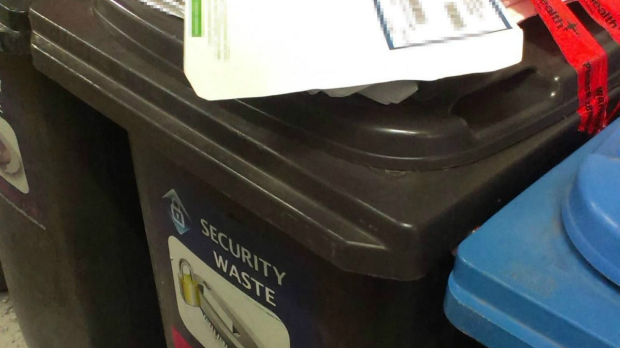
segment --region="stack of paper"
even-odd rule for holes
[[[309,90],[313,93],[323,92],[334,97],[343,97],[358,93],[384,104],[398,103],[417,91],[417,80],[432,80],[455,75],[496,70],[518,62],[521,55],[522,36],[515,23],[532,14],[530,0],[503,0],[508,10],[497,0],[379,0],[364,2],[349,0],[336,5],[326,0],[308,2],[295,2],[296,7],[281,0],[264,0],[256,4],[234,2],[227,0],[193,0],[186,5],[184,0],[139,0],[172,16],[191,18],[186,23],[186,68],[189,78],[199,95],[211,100],[261,96]],[[244,80],[242,73],[254,81],[232,85],[232,81]],[[322,21],[315,21],[307,14],[314,14]]]
[[[523,34],[515,21],[511,19],[500,0],[381,0],[371,1],[349,0],[269,0],[253,1],[211,0],[193,0],[185,5],[185,67],[186,75],[199,96],[211,100],[267,96],[309,90],[329,90],[396,81],[434,80],[446,77],[497,70],[520,62],[522,56]]]

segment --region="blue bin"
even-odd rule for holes
[[[518,197],[490,220],[460,246],[456,264],[449,281],[445,310],[450,321],[462,331],[489,347],[554,347],[590,348],[599,347],[620,347],[620,280],[618,268],[620,264],[620,122],[616,122],[600,134]]]

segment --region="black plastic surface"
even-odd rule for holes
[[[22,13],[27,14],[28,11],[31,5],[34,1],[35,0],[0,0],[0,7],[6,8],[7,9],[12,12],[18,13]],[[25,23],[24,22],[25,27],[29,27],[29,24]]]
[[[10,29],[16,31],[29,31],[30,27],[29,21],[27,16],[29,8],[33,0],[0,0],[0,23]]]
[[[524,61],[518,65],[496,72],[451,78],[433,82],[420,82],[420,89],[413,97],[398,105],[385,106],[358,95],[342,99],[323,95],[311,96],[304,92],[274,97],[221,102],[220,106],[238,114],[258,125],[266,124],[291,138],[303,139],[305,143],[349,161],[392,170],[425,170],[459,166],[484,158],[531,135],[560,120],[577,107],[576,76],[572,67],[568,65],[542,22],[537,18],[523,23],[525,34]],[[182,20],[154,10],[135,0],[94,0],[95,16],[117,39],[132,50],[180,81],[187,83],[183,73]],[[594,23],[577,3],[573,7],[586,26],[592,30],[610,55],[610,86],[620,84],[620,49],[608,35]]]
[[[18,55],[24,55],[29,54],[30,28],[28,17],[28,8],[31,1],[15,0],[0,0],[0,52]]]
[[[286,235],[343,270],[367,275],[404,280],[420,279],[471,231],[581,144],[587,137],[577,132],[580,117],[570,109],[545,130],[494,155],[469,165],[451,169],[420,172],[377,169],[337,158],[310,145],[306,138],[294,139],[271,123],[255,122],[262,119],[260,110],[243,107],[238,102],[212,103],[197,98],[188,86],[147,61],[130,46],[116,40],[103,26],[93,25],[98,15],[91,12],[92,3],[69,0],[57,0],[52,4],[44,2],[34,5],[31,14],[34,29],[33,54],[36,67],[125,128],[136,138],[146,139],[159,156],[169,158],[272,226],[274,237]],[[612,105],[617,102],[620,90],[611,89]],[[73,15],[69,16],[62,10],[71,8]]]

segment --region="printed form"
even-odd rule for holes
[[[217,100],[265,96],[318,89],[333,89],[402,80],[433,80],[453,76],[498,70],[520,62],[522,58],[523,32],[507,13],[501,0],[299,0],[295,1],[279,0],[188,0],[185,9],[185,72],[197,94],[208,100]]]

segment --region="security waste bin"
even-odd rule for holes
[[[620,292],[617,275],[618,265],[617,251],[620,217],[620,120],[616,122],[527,190],[485,224],[459,247],[458,258],[450,280],[445,305],[446,314],[457,327],[489,347],[575,347],[620,347],[620,335],[618,320],[620,316]]]
[[[452,267],[451,250],[471,231],[587,139],[578,132],[576,77],[540,20],[525,21],[526,42],[524,63],[499,72],[421,83],[417,94],[399,105],[383,106],[359,96],[338,99],[304,93],[264,98],[209,103],[196,97],[183,75],[182,21],[136,0],[59,0],[34,4],[31,12],[34,34],[32,48],[36,67],[128,130],[161,307],[169,347],[361,348],[460,347],[472,343],[450,326],[441,310],[448,273]],[[577,7],[578,15],[596,34],[610,55],[611,103],[619,101],[619,47]]]
[[[75,348],[160,347],[165,346],[158,305],[126,133],[120,128],[34,69],[30,53],[29,1],[0,0],[0,256],[22,331],[30,348]]]

